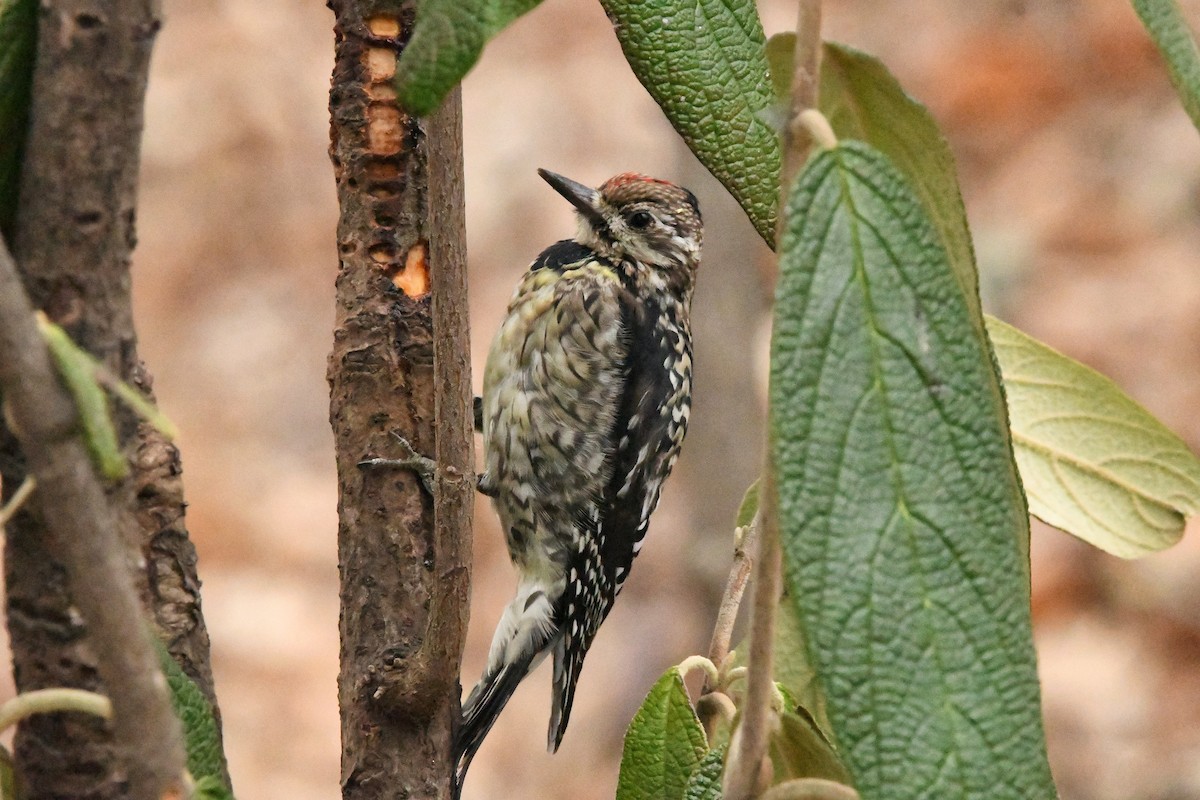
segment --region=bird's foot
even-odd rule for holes
[[[392,435],[398,442],[401,449],[399,458],[385,458],[379,457],[365,459],[357,463],[360,468],[392,468],[409,469],[415,473],[426,492],[433,497],[437,471],[437,463],[432,459],[421,455],[414,450],[410,442],[393,430]]]

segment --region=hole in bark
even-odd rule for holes
[[[373,197],[379,200],[387,200],[395,198],[399,192],[394,188],[384,184],[373,184],[368,188],[368,193]]]
[[[351,177],[347,179],[347,186],[352,189],[356,189],[358,185],[358,181],[356,177]]]
[[[339,244],[339,253],[344,256],[347,256],[357,251],[357,243],[350,241],[344,241]]]
[[[77,27],[84,30],[91,30],[102,27],[104,23],[104,19],[99,15],[88,12],[82,12],[76,15],[75,20]]]
[[[377,226],[390,228],[395,226],[397,222],[396,218],[389,214],[382,212],[375,212],[374,219]]]
[[[367,18],[366,22],[370,31],[374,36],[383,37],[395,37],[399,35],[400,31],[400,24],[398,18],[392,15],[379,14]]]
[[[74,325],[83,317],[84,308],[83,293],[70,278],[62,280],[53,286],[43,308],[48,317],[60,326],[67,327]]]
[[[395,263],[396,248],[393,243],[384,242],[373,245],[369,248],[369,253],[372,259],[377,263],[381,265],[387,265],[389,268],[389,274],[394,274],[399,265]]]
[[[81,227],[86,228],[98,226],[103,218],[102,212],[95,210],[78,211],[74,216],[75,223]]]
[[[430,283],[428,259],[428,243],[422,239],[409,249],[405,258],[404,268],[398,272],[392,272],[392,282],[408,296],[413,298],[420,297],[428,293],[430,289]]]

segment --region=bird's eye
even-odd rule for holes
[[[639,229],[647,228],[653,221],[653,217],[650,213],[643,211],[639,211],[632,214],[628,219],[628,223],[632,228]]]

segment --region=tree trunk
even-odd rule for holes
[[[137,356],[131,311],[129,261],[135,239],[134,222],[144,94],[152,41],[160,23],[155,0],[43,0],[39,8],[38,48],[28,142],[25,153],[14,252],[29,299],[116,373],[149,394],[151,380]],[[120,439],[133,467],[130,477],[108,491],[141,595],[171,653],[216,707],[209,661],[209,642],[200,610],[195,552],[186,534],[178,450],[126,411],[117,410]],[[65,685],[102,691],[86,627],[74,607],[63,567],[43,549],[44,521],[31,505],[9,525],[5,551],[8,620],[18,690]],[[30,797],[115,798],[125,796],[125,780],[105,725],[76,715],[42,715],[22,725],[16,741],[16,758]],[[16,489],[25,475],[25,460],[10,432],[0,430],[0,469],[6,498]]]
[[[330,0],[335,16],[336,58],[331,91],[332,153],[340,205],[336,323],[328,372],[339,481],[339,554],[341,592],[339,697],[342,717],[342,786],[344,798],[448,798],[452,774],[451,739],[459,713],[459,666],[467,622],[471,510],[474,488],[470,406],[470,383],[463,231],[460,98],[456,91],[433,117],[419,120],[398,107],[392,87],[396,58],[411,30],[415,4],[357,0]],[[366,456],[396,457],[400,447],[393,434],[403,436],[418,453],[437,457],[436,501],[424,492],[414,472],[404,469],[357,466]]]

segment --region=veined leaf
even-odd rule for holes
[[[727,749],[727,744],[713,749],[706,753],[689,779],[683,794],[683,800],[721,800],[721,781]]]
[[[417,15],[413,32],[397,63],[396,86],[401,103],[414,114],[424,115],[434,112],[447,95],[477,62],[486,43],[510,23],[538,5],[541,0],[423,0],[417,7]]]
[[[676,666],[666,672],[652,688],[633,720],[626,734],[616,796],[617,800],[681,800],[690,777],[699,765],[707,747],[704,731],[692,707],[681,673]]]
[[[1200,50],[1176,0],[1133,0],[1133,6],[1166,62],[1169,74],[1182,104],[1195,126],[1200,130]]]
[[[192,796],[194,800],[233,800],[233,795],[227,786],[218,778],[214,776],[206,776],[197,780],[194,787]]]
[[[210,798],[231,797],[223,781],[224,756],[221,746],[221,739],[211,704],[193,681],[174,660],[165,647],[160,642],[157,647],[160,665],[168,684],[173,708],[182,724],[187,755],[187,769],[198,784],[202,781],[207,788],[205,796]]]
[[[881,153],[860,142],[845,142],[812,157],[791,193],[781,254],[771,368],[771,448],[779,485],[780,521],[791,598],[795,601],[841,755],[863,797],[948,797],[987,800],[1052,798],[1056,795],[1046,758],[1030,619],[1027,574],[1018,542],[1027,537],[1028,516],[1017,484],[992,357],[939,237],[916,193]]]
[[[601,0],[613,24],[619,42],[632,70],[697,157],[736,198],[768,245],[773,242],[780,167],[778,136],[761,114],[773,105],[765,52],[765,37],[753,0]]]
[[[988,327],[1004,376],[1016,458],[1033,515],[1115,555],[1132,559],[1170,546],[1181,538],[1187,517],[1200,512],[1200,462],[1184,443],[1110,380],[997,319],[988,318]]]
[[[856,139],[866,142],[879,151],[903,174],[921,202],[936,231],[974,319],[981,330],[983,323],[973,246],[957,179],[953,156],[933,117],[925,107],[907,94],[881,61],[870,55],[841,44],[826,42],[823,53],[819,104],[839,139]]]

